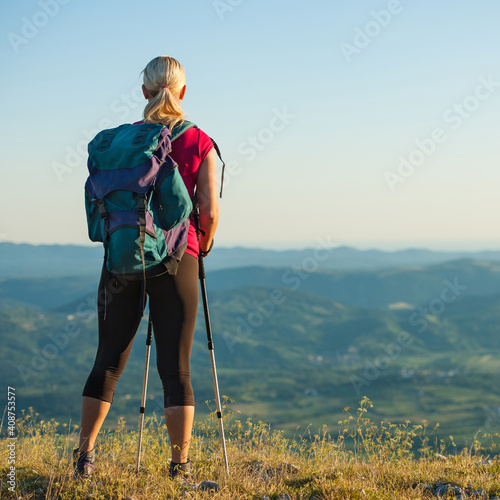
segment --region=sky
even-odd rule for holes
[[[187,93],[183,105],[190,119],[217,141],[227,164],[216,245],[274,248],[302,248],[328,244],[392,250],[413,247],[454,250],[500,249],[498,148],[500,99],[500,70],[498,62],[500,3],[496,0],[324,0],[312,2],[289,0],[188,0],[184,2],[112,0],[22,0],[2,3],[0,20],[1,94],[1,130],[0,241],[89,245],[82,190],[87,176],[86,145],[100,129],[140,120],[145,101],[140,92],[142,68],[157,55],[172,55],[186,67]]]

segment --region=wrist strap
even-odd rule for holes
[[[200,248],[199,255],[201,255],[202,257],[206,257],[209,254],[213,247],[214,243],[214,239],[212,238],[211,244],[207,251],[202,251]]]

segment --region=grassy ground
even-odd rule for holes
[[[336,437],[326,433],[297,435],[292,439],[286,439],[280,431],[271,431],[265,423],[239,420],[238,413],[225,408],[226,443],[230,469],[229,476],[223,472],[217,421],[213,414],[195,425],[191,447],[191,458],[196,468],[196,481],[209,480],[218,482],[219,491],[214,493],[188,489],[166,478],[170,453],[166,429],[161,418],[147,417],[143,441],[142,469],[137,475],[134,471],[137,433],[127,429],[123,420],[112,430],[105,431],[100,435],[96,460],[97,472],[91,481],[77,481],[73,479],[70,456],[77,440],[76,427],[69,428],[54,421],[37,421],[36,415],[28,414],[16,422],[15,460],[16,478],[15,492],[9,491],[8,475],[9,442],[5,436],[1,442],[1,498],[38,499],[121,499],[132,498],[137,500],[174,498],[261,499],[267,496],[273,500],[286,493],[290,499],[308,499],[314,496],[318,499],[411,499],[434,498],[432,491],[438,483],[450,482],[459,487],[484,490],[483,498],[492,498],[500,493],[500,461],[495,460],[500,435],[483,436],[469,449],[455,450],[453,437],[443,440],[433,439],[433,431],[424,425],[375,423],[370,418],[371,401],[364,397],[357,410],[345,409],[340,432]]]

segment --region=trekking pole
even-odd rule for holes
[[[153,328],[151,316],[151,311],[149,315],[148,326],[146,344],[146,350],[145,367],[143,383],[143,387],[140,411],[139,436],[136,461],[136,472],[140,471],[139,470],[140,458],[141,454],[142,438],[144,419],[147,386],[149,367],[150,351],[152,340],[152,328]]]
[[[200,281],[203,304],[207,336],[208,344],[208,348],[210,353],[212,372],[214,387],[216,402],[216,407],[220,430],[224,463],[226,473],[230,472],[229,471],[225,441],[222,414],[220,402],[219,391],[216,368],[211,326],[208,306],[208,302],[205,284],[205,272],[204,268],[203,257],[199,254],[199,277]]]

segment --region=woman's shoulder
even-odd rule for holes
[[[185,129],[181,134],[182,136],[196,140],[211,140],[210,138],[199,126],[192,122],[186,120],[178,126]],[[133,123],[133,125],[142,124],[145,122],[141,120]]]
[[[178,126],[185,129],[179,135],[175,134],[176,136],[173,142],[172,142],[174,150],[181,149],[186,149],[196,146],[199,158],[203,161],[213,147],[213,142],[209,135],[202,130],[199,126],[192,122],[188,121],[185,121]],[[145,123],[141,119],[140,121],[134,122],[133,125]]]
[[[192,122],[184,122],[191,127],[187,129],[185,133],[190,137],[194,139],[196,139],[205,141],[206,140],[210,140],[210,139],[209,135],[205,132],[196,124]]]
[[[202,160],[206,157],[209,152],[213,147],[212,141],[208,134],[195,124],[191,124],[193,125],[184,132],[180,137],[185,146],[193,145],[196,144],[198,148],[200,158]]]

